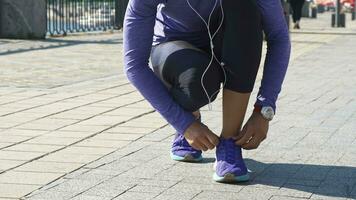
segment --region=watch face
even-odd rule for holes
[[[261,111],[261,113],[264,117],[265,118],[268,120],[272,120],[274,116],[274,111],[272,107],[263,107]]]

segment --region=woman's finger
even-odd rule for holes
[[[244,149],[249,150],[258,148],[258,147],[260,144],[262,140],[260,139],[262,138],[260,138],[255,135],[254,135],[248,143],[242,145],[241,147]]]
[[[236,144],[241,146],[249,141],[252,136],[253,136],[253,132],[252,130],[247,127],[249,126],[245,126],[241,132],[240,134],[243,134],[242,138],[238,139],[236,142]]]
[[[219,137],[213,133],[211,131],[211,133],[206,135],[207,138],[214,147],[216,147],[219,143]]]
[[[207,148],[211,150],[211,149],[215,149],[213,148],[215,147],[213,143],[211,143],[207,136],[206,137],[202,137],[201,136],[200,141],[202,144],[203,145]]]
[[[198,140],[195,142],[198,147],[199,147],[198,150],[207,151],[208,149],[209,148],[204,145],[206,144],[204,144],[199,140]]]

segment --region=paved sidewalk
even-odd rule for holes
[[[121,34],[85,35],[39,41],[0,40],[0,200],[18,199],[41,200],[71,199],[75,200],[138,199],[235,199],[282,200],[313,199],[356,199],[356,46],[356,34],[352,34],[352,26],[334,33],[322,34],[326,30],[314,28],[327,23],[328,15],[324,14],[320,21],[304,19],[305,26],[314,27],[313,31],[292,32],[293,48],[291,63],[278,104],[277,115],[270,128],[268,138],[257,151],[243,151],[252,176],[250,183],[237,185],[219,184],[212,181],[214,150],[204,153],[205,159],[203,163],[197,164],[175,162],[169,159],[169,151],[174,131],[151,107],[127,80],[123,73]],[[207,107],[202,108],[202,121],[218,134],[221,130],[221,93],[213,105],[213,111],[208,111]],[[261,71],[252,97],[256,95],[262,70]]]

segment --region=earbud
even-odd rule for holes
[[[201,78],[201,84],[207,97],[209,102],[208,107],[210,111],[212,110],[211,101],[211,97],[215,95],[216,93],[220,91],[221,87],[210,96],[209,95],[204,86],[203,80],[206,73],[212,64],[214,60],[215,59],[219,64],[224,73],[224,80],[223,87],[225,86],[226,82],[226,73],[224,68],[225,64],[225,63],[219,61],[216,56],[214,52],[214,47],[213,40],[216,35],[221,28],[224,20],[224,12],[222,4],[222,0],[216,0],[213,8],[209,16],[208,22],[206,22],[202,16],[196,11],[190,3],[189,0],[186,0],[186,1],[189,6],[199,17],[204,23],[205,24],[207,28],[210,41],[211,53],[211,58],[209,63]],[[222,18],[222,19],[216,31],[215,31],[213,35],[210,30],[210,23],[212,15],[217,5],[218,1],[219,1],[221,10]]]

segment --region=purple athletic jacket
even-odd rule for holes
[[[139,91],[145,98],[179,133],[183,133],[195,119],[192,113],[186,111],[178,104],[171,97],[168,90],[161,81],[154,73],[148,64],[152,45],[156,45],[163,42],[173,40],[184,40],[198,47],[203,47],[209,45],[209,40],[206,28],[202,21],[191,9],[185,0],[130,0],[127,9],[125,17],[123,30],[124,62],[124,72],[129,80]],[[263,19],[263,28],[267,38],[267,52],[261,86],[258,93],[256,104],[264,106],[271,106],[275,109],[278,95],[287,70],[291,48],[288,30],[284,16],[280,0],[256,0]],[[215,4],[215,0],[189,0],[192,5],[206,20]]]

